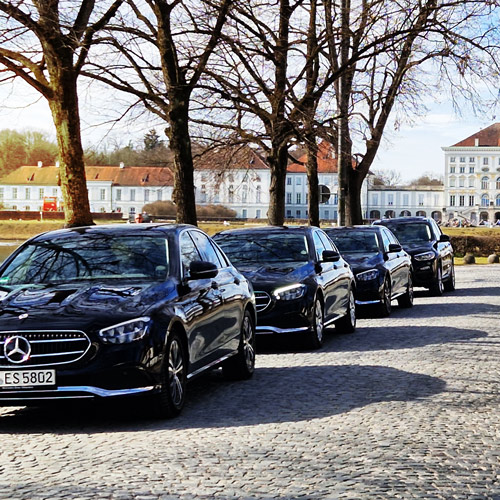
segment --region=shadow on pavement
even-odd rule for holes
[[[445,389],[445,382],[437,378],[381,366],[340,365],[336,366],[310,366],[256,369],[253,379],[242,382],[226,382],[219,371],[213,372],[189,385],[187,404],[182,415],[174,420],[151,420],[144,416],[142,402],[107,406],[87,404],[76,407],[69,405],[54,407],[17,409],[0,417],[0,433],[28,434],[37,433],[65,434],[72,433],[131,432],[150,430],[244,426],[270,423],[293,422],[322,418],[343,413],[379,402],[419,400],[441,392]]]

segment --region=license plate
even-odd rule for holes
[[[13,370],[9,371],[0,371],[0,388],[21,387],[48,386],[51,385],[55,385],[55,370]]]

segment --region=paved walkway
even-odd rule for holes
[[[500,266],[457,267],[457,291],[435,299],[422,289],[412,310],[394,309],[390,319],[361,319],[354,335],[329,335],[322,351],[310,352],[261,343],[256,374],[252,381],[227,383],[215,372],[191,385],[188,404],[182,416],[174,421],[154,421],[138,417],[125,408],[114,411],[84,407],[68,413],[68,409],[0,409],[0,499],[133,499],[142,500],[190,498],[211,499],[390,499],[395,498],[500,499]]]

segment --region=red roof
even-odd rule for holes
[[[171,171],[168,167],[162,167],[154,166],[148,167],[128,166],[122,168],[118,166],[86,166],[85,170],[87,182],[98,181],[106,181],[119,186],[173,186],[173,175]],[[55,166],[22,166],[0,179],[0,184],[17,185],[29,184],[36,185],[57,185],[59,178],[59,167]]]
[[[322,141],[318,146],[318,153],[317,157],[318,169],[318,173],[322,174],[331,173],[338,173],[337,160],[335,157],[335,151],[332,145],[326,141]],[[291,163],[287,168],[287,172],[292,173],[306,173],[307,154],[303,154],[298,160],[297,163]]]
[[[490,147],[496,147],[500,146],[500,123],[496,123],[488,127],[475,133],[467,138],[453,145],[452,147],[471,147],[476,146],[476,138],[479,140],[477,146]]]

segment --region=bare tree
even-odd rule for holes
[[[76,226],[93,224],[87,192],[81,137],[77,87],[77,80],[97,32],[104,27],[115,14],[123,0],[115,0],[103,11],[97,12],[94,0],[82,0],[77,10],[66,4],[62,5],[56,0],[33,0],[32,2],[0,1],[0,21],[3,26],[0,30],[0,67],[7,76],[4,80],[11,78],[21,78],[43,96],[48,102],[55,126],[61,165],[60,170],[60,180],[64,203],[66,226]]]
[[[209,0],[149,0],[143,1],[127,0],[129,11],[124,15],[121,21],[110,28],[106,42],[111,50],[110,57],[105,59],[101,57],[95,59],[86,74],[116,89],[136,97],[138,102],[161,119],[166,125],[165,131],[173,159],[174,183],[173,200],[177,207],[177,221],[197,225],[193,170],[193,154],[189,126],[189,119],[191,96],[199,81],[219,40],[232,0],[213,1]]]

